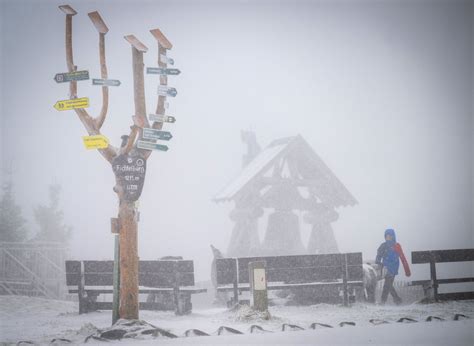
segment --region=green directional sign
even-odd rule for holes
[[[150,121],[161,122],[165,122],[172,123],[176,122],[176,118],[175,117],[161,114],[149,114],[149,119]]]
[[[161,68],[151,67],[147,67],[147,74],[151,74],[170,75],[178,75],[180,74],[180,70],[175,68]]]
[[[69,82],[73,81],[88,80],[89,78],[89,71],[85,70],[83,71],[77,71],[65,73],[59,73],[55,75],[54,80],[58,83]]]
[[[118,80],[106,79],[92,79],[92,83],[93,85],[106,86],[120,86],[121,84],[122,83]]]
[[[164,140],[168,141],[173,137],[171,133],[167,131],[163,131],[149,128],[143,128],[143,137],[144,139],[153,140]]]
[[[137,146],[139,149],[152,150],[168,151],[168,146],[159,144],[153,142],[141,140],[138,140],[137,142]]]
[[[177,91],[176,89],[172,87],[168,87],[163,85],[159,85],[158,88],[158,95],[165,96],[169,96],[174,97],[177,95]]]

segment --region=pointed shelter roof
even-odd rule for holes
[[[238,176],[234,179],[212,199],[216,202],[230,201],[235,199],[246,191],[254,188],[255,184],[262,180],[267,173],[283,158],[289,159],[293,164],[294,170],[293,174],[298,178],[293,177],[293,182],[299,186],[309,187],[320,200],[327,205],[335,208],[343,206],[353,206],[358,202],[343,184],[328,167],[305,140],[299,135],[292,137],[288,137],[275,140],[266,147],[242,170]]]

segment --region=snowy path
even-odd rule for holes
[[[232,327],[246,334],[194,338],[160,339],[160,343],[177,345],[190,343],[217,344],[288,344],[353,343],[365,344],[370,343],[421,344],[474,344],[474,301],[464,301],[424,305],[414,304],[399,307],[356,304],[349,308],[323,304],[305,307],[273,306],[270,311],[273,317],[270,321],[241,321],[235,313],[227,311],[223,308],[216,308],[196,310],[189,316],[176,316],[171,312],[142,311],[140,315],[141,319],[181,337],[187,329],[199,329],[214,336],[220,326]],[[13,296],[0,296],[0,341],[13,342],[24,340],[46,343],[55,338],[64,337],[78,343],[93,332],[91,324],[100,329],[110,326],[111,312],[107,311],[78,315],[77,303],[72,302]],[[287,323],[297,325],[307,330],[313,322],[328,324],[335,328],[286,332],[281,332],[282,324]],[[249,334],[249,328],[253,323],[275,333],[257,334]],[[452,322],[453,317],[460,312],[472,319]],[[436,316],[447,320],[442,322],[424,322],[428,316]],[[396,323],[403,316],[419,321],[419,323]],[[372,319],[384,320],[390,323],[376,326],[368,321]],[[356,326],[339,327],[339,322],[355,322]],[[149,344],[150,340],[134,341],[140,344]]]

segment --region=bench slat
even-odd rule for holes
[[[451,249],[449,250],[442,250],[420,251],[416,251],[412,252],[412,263],[415,264],[430,263],[432,257],[436,263],[457,262],[474,261],[474,249]]]

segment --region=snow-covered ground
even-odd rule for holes
[[[262,344],[405,344],[474,345],[474,301],[461,301],[425,305],[415,304],[400,306],[382,306],[362,304],[358,303],[348,307],[320,304],[306,307],[288,306],[274,306],[270,308],[271,320],[247,319],[243,313],[229,311],[224,308],[195,308],[192,314],[185,316],[175,316],[173,312],[142,311],[139,318],[181,337],[177,339],[160,338],[160,344]],[[104,311],[79,315],[77,302],[15,296],[0,296],[0,341],[15,343],[24,340],[42,344],[61,338],[77,343],[82,342],[98,328],[103,329],[111,326],[111,311]],[[241,331],[244,335],[217,335],[217,331],[222,325]],[[212,336],[183,338],[185,330],[198,329]],[[157,341],[149,338],[144,340],[130,339],[117,342],[121,344],[139,343],[143,345]],[[274,333],[251,334],[249,330],[252,324]],[[306,330],[282,331],[282,324],[298,325]],[[330,325],[335,328],[322,328],[310,329],[310,325],[315,322]],[[445,320],[426,322],[428,316],[436,316]],[[462,314],[470,318],[453,321],[455,314]],[[419,322],[396,322],[405,317]],[[350,325],[340,326],[340,322],[354,322],[355,326]],[[377,324],[383,320],[389,323]],[[369,321],[377,320],[375,324]]]

